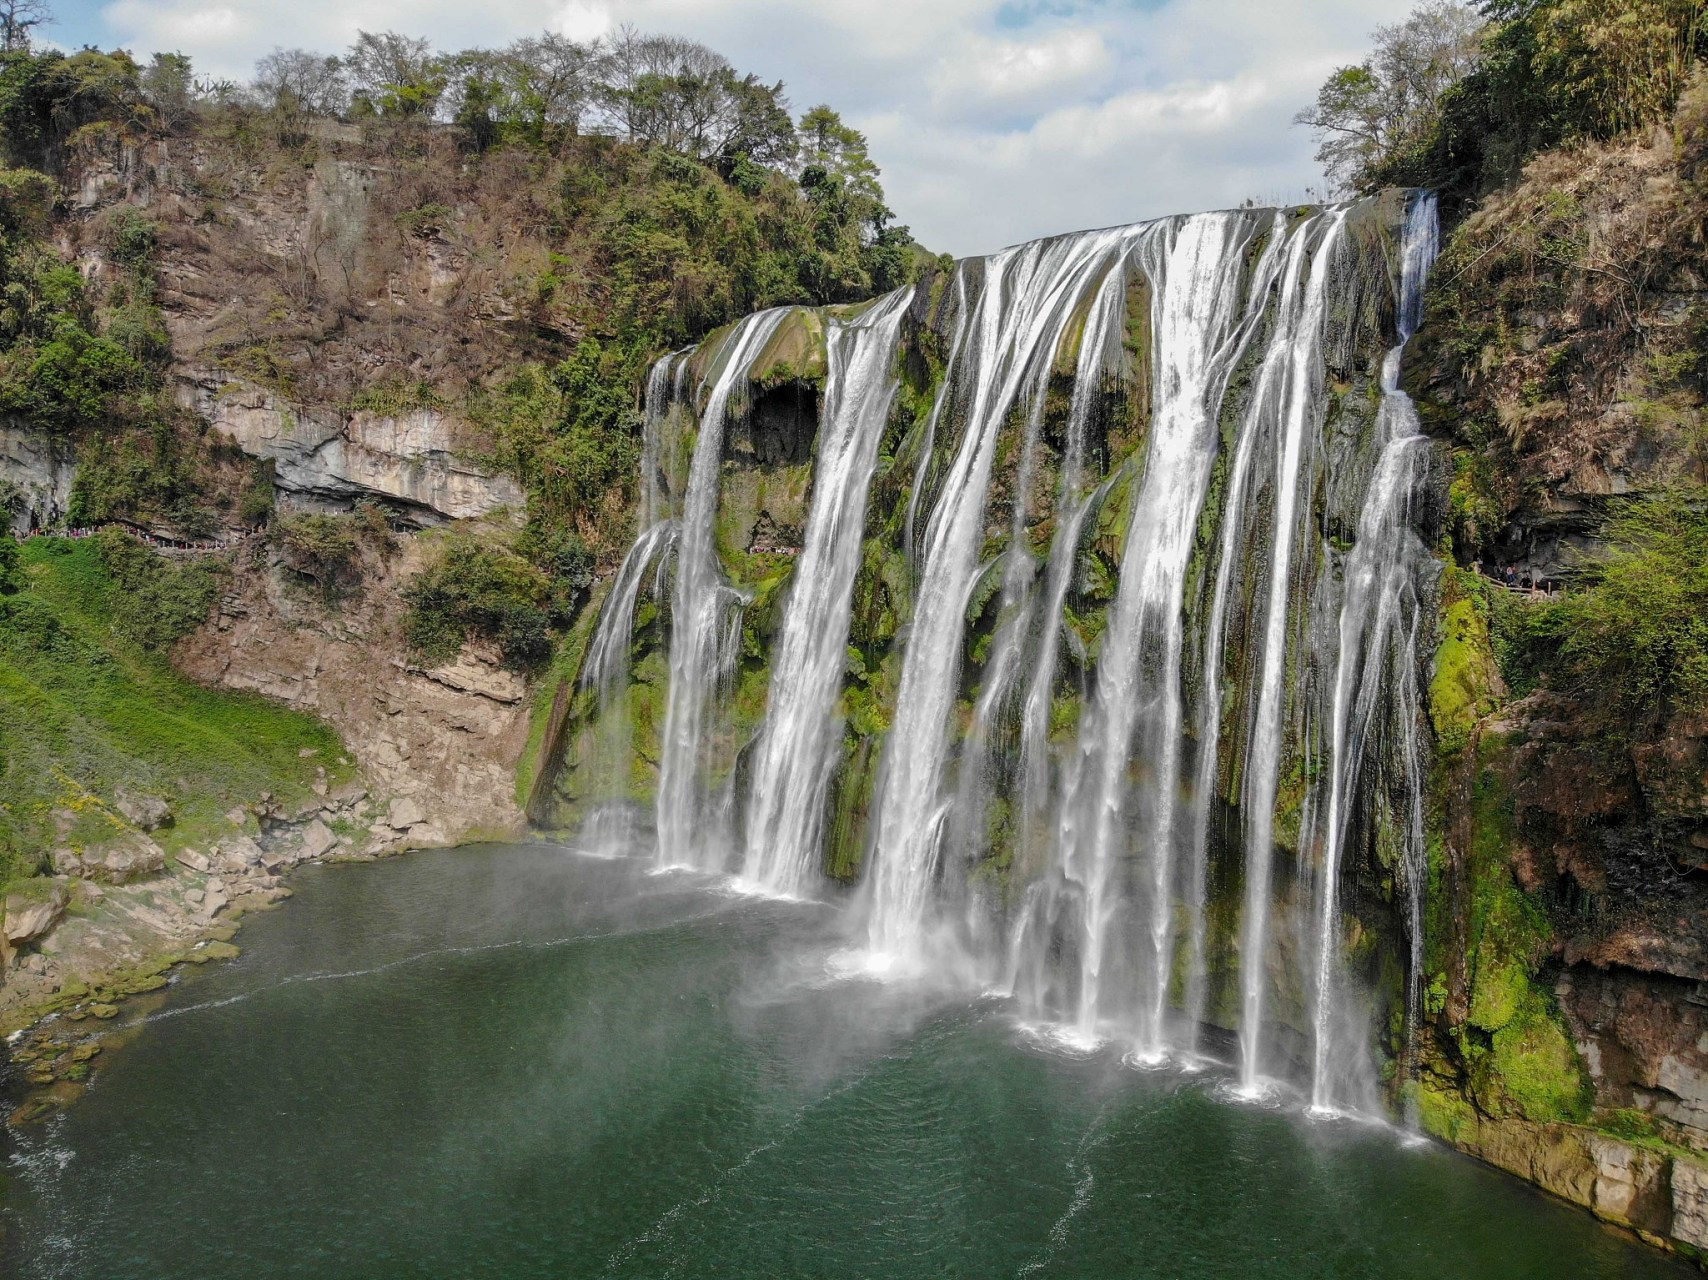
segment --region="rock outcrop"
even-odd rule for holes
[[[386,559],[370,558],[361,592],[331,610],[291,580],[278,563],[264,560],[239,566],[212,622],[180,645],[174,660],[185,673],[206,683],[255,692],[320,716],[335,726],[374,792],[394,798],[374,838],[385,844],[432,844],[517,830],[524,821],[515,797],[514,770],[527,736],[529,708],[522,680],[501,666],[496,654],[469,645],[451,664],[426,669],[413,662],[401,642],[402,586],[419,570],[426,551],[419,539],[403,538],[399,549]]]
[[[11,531],[21,534],[63,519],[68,511],[75,470],[75,451],[68,440],[16,421],[0,419],[0,512]]]
[[[251,457],[273,461],[275,486],[294,506],[343,511],[361,497],[379,497],[421,522],[483,517],[505,508],[521,511],[526,497],[516,481],[471,462],[459,450],[459,425],[438,410],[412,410],[388,417],[364,411],[347,414],[289,404],[256,386],[228,380],[211,371],[184,372],[180,379],[180,396],[184,403]]]

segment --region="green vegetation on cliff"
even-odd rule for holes
[[[1518,177],[1525,162],[1539,152],[1584,140],[1606,139],[1665,120],[1708,48],[1708,29],[1699,0],[1426,0],[1405,23],[1377,30],[1374,53],[1362,63],[1336,69],[1299,121],[1315,128],[1322,143],[1319,156],[1332,180],[1345,189],[1369,192],[1388,186],[1424,186],[1440,191],[1455,209]]]
[[[209,602],[209,570],[170,565],[126,538],[108,535],[86,540],[34,539],[22,546],[20,590],[0,597],[0,882],[45,871],[57,843],[75,847],[112,839],[127,828],[113,801],[122,792],[158,797],[170,805],[175,822],[155,837],[169,850],[204,841],[229,826],[222,815],[267,793],[286,801],[306,795],[319,765],[335,776],[343,771],[341,745],[329,727],[253,695],[205,690],[174,674],[162,651],[178,633],[202,620]]]

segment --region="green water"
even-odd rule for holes
[[[28,1278],[509,1277],[1410,1277],[1494,1279],[1694,1275],[1512,1180],[1435,1147],[1402,1144],[1390,1131],[1219,1102],[1214,1079],[1129,1070],[1112,1057],[1063,1055],[1029,1040],[990,999],[939,997],[824,977],[838,917],[827,908],[722,897],[699,884],[546,848],[488,846],[298,873],[294,903],[244,925],[242,959],[189,973],[72,1110],[12,1138],[2,1274]]]

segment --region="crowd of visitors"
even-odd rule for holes
[[[145,544],[162,550],[210,553],[224,551],[254,536],[251,532],[232,539],[184,540],[160,534],[127,522],[117,521],[98,526],[59,528],[32,527],[27,533],[13,535],[20,541],[46,536],[76,539],[88,538],[106,529],[119,529],[129,534]]]
[[[1485,566],[1479,559],[1472,562],[1472,570],[1510,590],[1523,592],[1530,595],[1551,596],[1561,589],[1560,583],[1526,567],[1522,568],[1509,564],[1496,568]]]

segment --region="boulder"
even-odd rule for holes
[[[81,874],[91,879],[120,884],[162,873],[166,866],[165,852],[153,840],[140,832],[131,832],[105,843],[85,849],[81,856]]]
[[[176,854],[176,860],[183,866],[194,872],[205,874],[211,870],[211,864],[207,857],[193,849],[186,849]]]
[[[335,805],[352,808],[368,798],[367,788],[358,780],[352,778],[332,789],[328,795],[329,801]]]
[[[62,915],[67,901],[65,886],[55,883],[43,893],[11,893],[5,898],[3,921],[0,925],[0,934],[8,948],[13,949],[37,941],[50,931]]]
[[[225,847],[225,855],[227,859],[236,861],[240,867],[246,866],[251,867],[261,865],[263,851],[253,838],[240,835]]]
[[[425,821],[425,814],[420,804],[415,798],[405,796],[392,799],[388,808],[387,825],[394,830],[405,831]]]
[[[230,896],[224,881],[217,876],[208,881],[201,907],[202,916],[210,919],[230,903]]]
[[[173,823],[173,814],[165,799],[151,795],[137,795],[120,790],[114,802],[114,807],[128,822],[142,830],[151,832]]]
[[[317,817],[308,823],[302,834],[302,855],[307,858],[320,858],[337,846],[338,839],[328,826]]]

